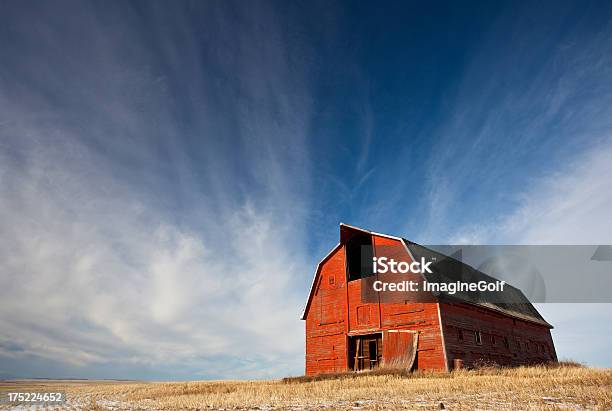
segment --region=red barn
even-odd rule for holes
[[[431,295],[428,303],[408,300],[398,302],[364,301],[362,291],[366,280],[359,273],[360,250],[369,245],[373,256],[384,247],[396,247],[402,259],[409,262],[431,257],[434,251],[399,237],[375,233],[359,228],[340,224],[340,241],[318,265],[302,318],[306,324],[306,374],[310,375],[387,367],[412,369],[449,370],[460,364],[469,367],[477,363],[494,363],[509,366],[557,361],[550,330],[554,327],[545,321],[520,290],[507,285],[503,293],[510,303],[484,302],[459,294],[450,299],[446,294]],[[468,269],[476,276],[492,278],[454,259],[454,263],[462,265],[462,269]],[[436,279],[424,278],[428,282]]]

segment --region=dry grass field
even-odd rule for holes
[[[494,409],[516,410],[521,409],[612,409],[612,369],[595,369],[565,365],[556,367],[537,366],[508,369],[485,368],[477,370],[446,373],[426,373],[346,376],[333,379],[306,381],[300,379],[265,381],[229,381],[160,383],[63,381],[2,383],[0,391],[61,390],[67,393],[68,401],[62,409],[123,410],[234,409],[289,409],[293,410],[338,409]],[[0,408],[11,408],[5,403]],[[21,406],[17,409],[35,409]]]

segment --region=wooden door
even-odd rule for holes
[[[382,362],[383,346],[381,334],[372,334],[368,335],[351,337],[350,346],[351,363],[349,365],[354,371],[369,370],[374,369],[380,366]]]

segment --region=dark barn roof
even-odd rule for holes
[[[553,328],[544,319],[519,288],[506,284],[502,292],[496,292],[494,301],[486,297],[484,292],[458,292],[452,295],[442,292],[447,299],[453,299],[484,307],[515,317],[538,323]],[[433,272],[424,274],[426,282],[435,283],[443,282],[448,283],[459,281],[479,282],[478,281],[494,282],[498,280],[458,260],[408,240],[402,239],[413,257],[417,259],[425,258],[428,262],[434,260],[437,262],[431,266]]]
[[[319,262],[310,289],[309,296],[301,317],[304,321],[314,292],[315,281],[323,263],[356,232],[366,233],[371,235],[384,237],[400,241],[415,260],[422,258],[430,261],[435,257],[436,263],[431,266],[433,273],[422,274],[428,283],[450,283],[460,281],[476,282],[480,281],[493,282],[498,280],[456,259],[435,251],[429,248],[400,237],[374,232],[357,227],[340,223],[340,242]],[[549,328],[553,328],[538,312],[521,290],[506,283],[503,292],[497,292],[494,301],[490,298],[485,298],[486,293],[472,292],[458,292],[452,295],[442,292],[437,297],[438,301],[442,300],[446,302],[461,302],[485,308],[509,316],[545,326]]]

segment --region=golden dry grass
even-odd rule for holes
[[[343,378],[317,381],[285,383],[279,380],[269,381],[224,381],[200,382],[89,384],[68,384],[62,387],[68,394],[68,398],[85,408],[102,409],[162,409],[166,410],[215,408],[232,409],[315,409],[322,408],[345,409],[437,409],[441,403],[448,409],[612,409],[612,370],[568,366],[552,367],[537,366],[509,369],[486,369],[448,373],[417,373],[407,377],[399,375],[364,375],[357,378]]]

